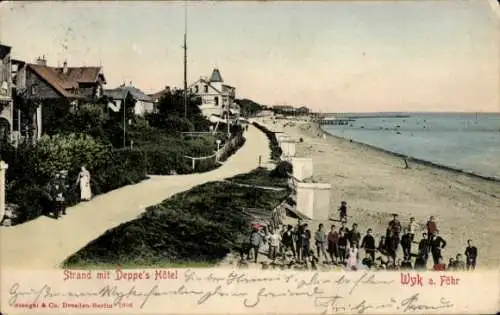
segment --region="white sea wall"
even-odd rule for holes
[[[305,179],[309,178],[313,176],[313,165],[312,158],[298,157],[293,157],[292,156],[291,161],[293,168],[293,176],[299,180],[303,181]]]
[[[324,183],[296,183],[296,197],[297,201],[296,210],[308,217],[314,220],[328,220],[330,212],[330,195],[331,185]]]

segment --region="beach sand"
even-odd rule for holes
[[[416,221],[424,232],[426,222],[431,215],[435,216],[440,235],[446,240],[447,246],[442,252],[446,263],[458,253],[464,254],[468,239],[472,239],[474,244],[478,249],[478,268],[498,268],[500,264],[500,246],[497,242],[500,238],[500,183],[409,161],[410,168],[406,169],[402,158],[366,146],[328,135],[323,139],[323,132],[316,123],[285,120],[276,120],[276,125],[269,119],[258,119],[268,126],[277,127],[296,140],[302,138],[303,142],[296,144],[296,157],[311,157],[313,161],[313,179],[317,182],[331,183],[331,214],[338,218],[337,209],[343,199],[348,202],[349,228],[355,222],[363,236],[368,228],[372,228],[377,242],[384,233],[392,213],[397,213],[402,224],[406,226],[411,216],[415,217]],[[320,222],[313,221],[308,224],[312,232],[316,231],[318,224],[324,223],[328,231],[332,223],[339,227],[339,222]],[[415,236],[416,241],[421,240],[421,232]],[[416,253],[416,244],[411,251]]]

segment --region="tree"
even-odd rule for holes
[[[165,129],[167,126],[182,125],[186,125],[186,122],[181,122],[180,120],[186,118],[193,126],[195,130],[207,130],[210,123],[202,114],[199,107],[201,104],[201,98],[192,95],[188,95],[188,99],[186,111],[184,105],[184,96],[182,90],[175,90],[167,93],[160,99],[157,107],[158,109],[158,113],[147,116],[152,126]],[[179,120],[178,124],[172,124],[173,120]],[[188,116],[185,117],[185,111]],[[181,130],[173,130],[177,132]]]
[[[253,116],[264,109],[264,106],[253,101],[249,99],[239,99],[234,101],[240,106],[240,112],[242,116],[247,117]]]

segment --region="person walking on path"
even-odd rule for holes
[[[363,237],[360,247],[365,249],[365,254],[370,256],[373,263],[375,260],[375,253],[376,249],[375,240],[373,236],[372,235],[372,230],[371,228],[367,230],[367,234]]]
[[[247,260],[251,259],[250,258],[250,253],[253,249],[254,257],[254,262],[257,263],[258,255],[260,247],[263,242],[263,238],[261,233],[258,231],[258,227],[254,227],[250,235],[250,248],[247,254]]]
[[[467,240],[468,245],[465,250],[466,262],[466,266],[467,270],[473,270],[475,269],[478,252],[477,248],[475,246],[474,247],[471,239]]]
[[[62,215],[66,215],[66,199],[65,197],[68,186],[66,183],[66,171],[61,171],[56,174],[53,182],[51,186],[52,193],[51,193],[54,204],[54,214],[56,220]]]
[[[338,246],[339,234],[336,230],[335,225],[331,225],[331,230],[329,233],[327,238],[328,242],[328,252],[329,252],[332,263],[335,264],[337,263],[337,259],[339,255]]]
[[[437,229],[434,233],[434,237],[431,244],[431,251],[433,258],[434,264],[438,264],[439,263],[439,259],[443,257],[442,256],[441,250],[446,247],[446,241],[442,238],[439,236],[439,232]]]
[[[82,166],[76,182],[76,184],[79,184],[80,188],[80,200],[83,201],[87,201],[91,200],[92,196],[90,182],[90,175],[89,171],[84,167],[86,166]]]
[[[317,252],[317,256],[321,261],[321,255],[322,253],[326,261],[328,261],[328,257],[326,253],[327,237],[326,233],[324,229],[324,225],[320,223],[318,229],[315,233],[315,243]]]

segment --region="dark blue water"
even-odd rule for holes
[[[359,118],[348,125],[342,126],[324,125],[323,129],[330,134],[342,137],[374,146],[397,153],[488,177],[494,177],[500,179],[500,113],[470,113],[465,114],[449,113],[436,114],[432,113],[408,113],[409,118]]]

